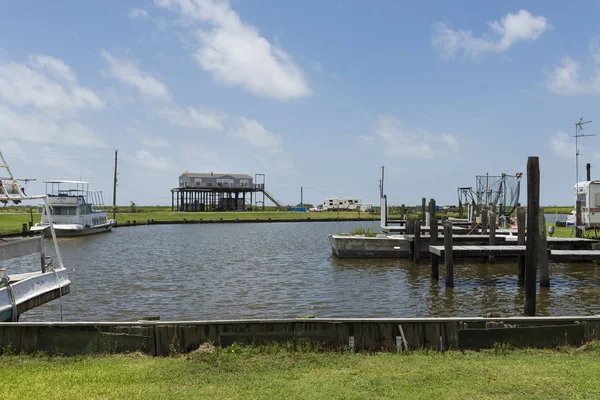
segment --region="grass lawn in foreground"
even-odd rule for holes
[[[212,353],[201,353],[163,358],[140,355],[118,355],[93,357],[1,356],[0,362],[4,384],[0,386],[1,399],[28,399],[103,398],[152,399],[156,398],[265,399],[361,399],[384,398],[435,399],[563,399],[600,397],[600,346],[596,344],[585,349],[547,350],[507,350],[503,348],[480,352],[459,352],[435,353],[419,351],[408,354],[353,354],[337,352],[315,352],[267,351],[239,346],[216,350]]]

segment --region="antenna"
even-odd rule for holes
[[[578,158],[580,154],[578,146],[578,138],[584,137],[597,136],[594,134],[584,134],[582,133],[584,129],[584,125],[592,122],[591,120],[587,121],[584,121],[582,116],[579,121],[575,125],[575,134],[574,136],[576,140],[576,196],[577,199],[578,191],[579,178],[578,167]]]

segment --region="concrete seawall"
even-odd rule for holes
[[[522,317],[500,318],[414,318],[398,319],[384,318],[362,319],[300,319],[162,322],[158,321],[116,322],[17,323],[0,323],[0,349],[5,352],[28,353],[43,351],[53,354],[72,355],[76,354],[119,353],[138,351],[157,356],[193,351],[206,341],[225,346],[236,342],[255,343],[290,341],[306,339],[333,346],[347,346],[354,342],[354,351],[396,351],[407,348],[411,349],[430,348],[435,350],[488,348],[497,343],[505,343],[513,346],[544,347],[555,347],[561,345],[578,345],[600,337],[600,316],[583,317]]]

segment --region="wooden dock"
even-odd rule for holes
[[[525,256],[526,246],[520,245],[490,245],[480,246],[476,245],[460,246],[452,246],[453,258],[475,258],[491,256],[509,257]],[[549,261],[587,262],[600,262],[600,250],[566,250],[548,249]],[[445,246],[430,246],[428,247],[432,257],[445,257]]]
[[[520,245],[472,245],[462,246],[452,246],[453,258],[463,258],[482,257],[493,256],[508,257],[525,256],[526,246]],[[434,246],[430,245],[429,250],[432,256],[445,257],[445,246]]]

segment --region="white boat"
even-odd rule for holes
[[[0,322],[17,322],[21,313],[58,298],[61,302],[61,322],[62,320],[62,296],[70,292],[70,281],[63,263],[55,233],[51,223],[50,230],[56,255],[57,266],[53,259],[45,256],[45,244],[43,235],[27,238],[2,239],[0,243],[0,260],[2,264],[0,271]],[[29,200],[44,200],[44,210],[49,211],[47,196],[43,195],[37,196],[26,195],[13,175],[0,151],[1,167],[8,172],[9,178],[0,178],[0,202],[5,204],[12,203],[17,204]],[[34,263],[32,272],[9,274],[11,259],[27,257],[31,259],[30,254],[38,254],[39,258]]]
[[[96,210],[92,207],[102,205],[102,192],[89,190],[90,182],[63,180],[45,181],[48,202],[52,215],[53,227],[58,237],[86,235],[110,231],[115,223],[115,220],[107,219],[106,211]],[[31,232],[49,232],[50,222],[49,216],[44,208],[40,222],[31,227]],[[70,187],[65,190],[65,186]]]

